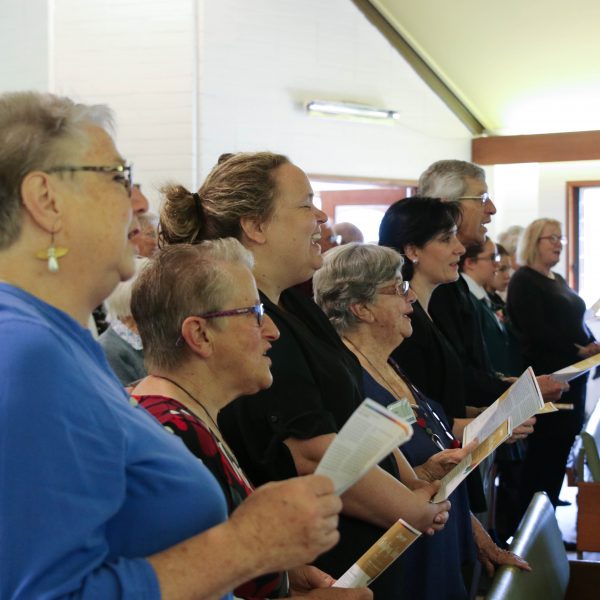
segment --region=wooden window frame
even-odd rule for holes
[[[574,290],[579,291],[579,253],[578,249],[579,231],[579,209],[580,189],[590,187],[600,187],[600,180],[589,180],[585,181],[571,181],[567,182],[567,236],[568,240],[567,247],[567,275],[569,284]]]

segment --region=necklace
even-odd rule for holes
[[[364,359],[368,364],[382,380],[386,385],[391,393],[399,399],[397,392],[396,393],[395,388],[379,370],[363,352],[348,338],[342,335],[342,339],[352,346]],[[411,407],[415,408],[415,405],[411,403]]]
[[[178,388],[182,391],[195,403],[202,408],[204,412],[208,417],[216,429],[216,432],[220,432],[219,428],[217,424],[214,420],[210,413],[202,403],[196,398],[185,388],[177,382],[170,378],[165,376],[153,374],[153,377],[159,378],[167,381]]]
[[[222,437],[218,426],[205,406],[185,388],[177,382],[165,376],[153,374],[153,377],[159,378],[167,381],[181,390],[193,401],[202,408],[204,412],[209,418],[215,429],[209,427],[198,417],[194,415],[210,432],[215,442],[223,454],[227,459],[237,476],[246,484],[250,490],[254,489],[252,485],[241,468],[235,456],[227,444]]]
[[[425,417],[429,417],[431,420],[436,421],[449,440],[451,448],[460,448],[460,443],[447,428],[443,422],[437,414],[422,397],[419,403],[419,393],[410,382],[406,382],[399,369],[398,365],[390,358],[388,363],[402,382],[406,385],[413,396],[416,403],[410,405],[417,414],[416,424],[428,434],[434,444],[441,450],[446,449],[440,438],[428,425]],[[385,383],[392,393],[394,388],[378,369],[360,349],[347,337],[342,338],[358,352]],[[398,395],[394,392],[394,396]]]

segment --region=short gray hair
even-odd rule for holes
[[[105,305],[107,312],[108,321],[111,322],[116,319],[121,320],[132,316],[131,307],[131,299],[133,286],[140,272],[148,264],[148,259],[143,257],[135,257],[135,271],[133,277],[126,281],[119,283],[110,295],[105,301]]]
[[[350,310],[350,306],[354,304],[372,302],[380,285],[393,278],[401,278],[403,259],[399,253],[388,247],[354,242],[331,249],[323,255],[323,265],[313,276],[313,285],[315,301],[325,313],[340,336],[361,322]]]
[[[20,195],[20,187],[24,177],[31,171],[46,169],[68,159],[87,142],[86,126],[97,125],[110,133],[113,129],[113,114],[107,106],[78,104],[67,98],[45,93],[29,92],[14,92],[0,95],[0,250],[9,247],[19,236],[22,224],[23,212]]]
[[[240,264],[252,269],[254,261],[252,254],[233,238],[205,241],[199,244],[173,244],[160,250],[140,273],[133,287],[131,304],[132,312],[144,346],[144,360],[149,371],[155,368],[171,369],[181,363],[187,355],[185,345],[177,345],[183,322],[188,316],[201,314],[222,309],[235,286],[235,282],[222,268],[222,262]]]
[[[418,186],[419,195],[436,198],[441,198],[447,201],[455,201],[465,194],[467,184],[464,178],[469,177],[481,180],[485,182],[485,171],[477,165],[466,161],[456,160],[440,160],[429,166],[422,174],[419,179]]]
[[[547,218],[541,218],[534,221],[527,226],[519,239],[517,247],[517,260],[520,265],[524,265],[531,266],[536,260],[538,253],[538,242],[543,230],[546,225],[551,225],[559,227],[562,232],[562,225],[558,220]]]

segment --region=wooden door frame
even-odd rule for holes
[[[579,260],[578,244],[579,236],[579,200],[581,188],[592,187],[600,187],[600,180],[588,180],[586,181],[568,181],[566,185],[567,189],[567,236],[568,240],[567,247],[567,275],[569,285],[575,290],[579,291],[579,268],[578,264]]]

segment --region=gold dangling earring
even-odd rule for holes
[[[58,259],[64,256],[68,253],[68,249],[63,247],[56,247],[54,244],[54,231],[52,231],[50,245],[46,250],[41,250],[36,253],[36,258],[43,260],[47,260],[47,265],[48,269],[51,273],[55,273],[59,271],[59,264]]]

